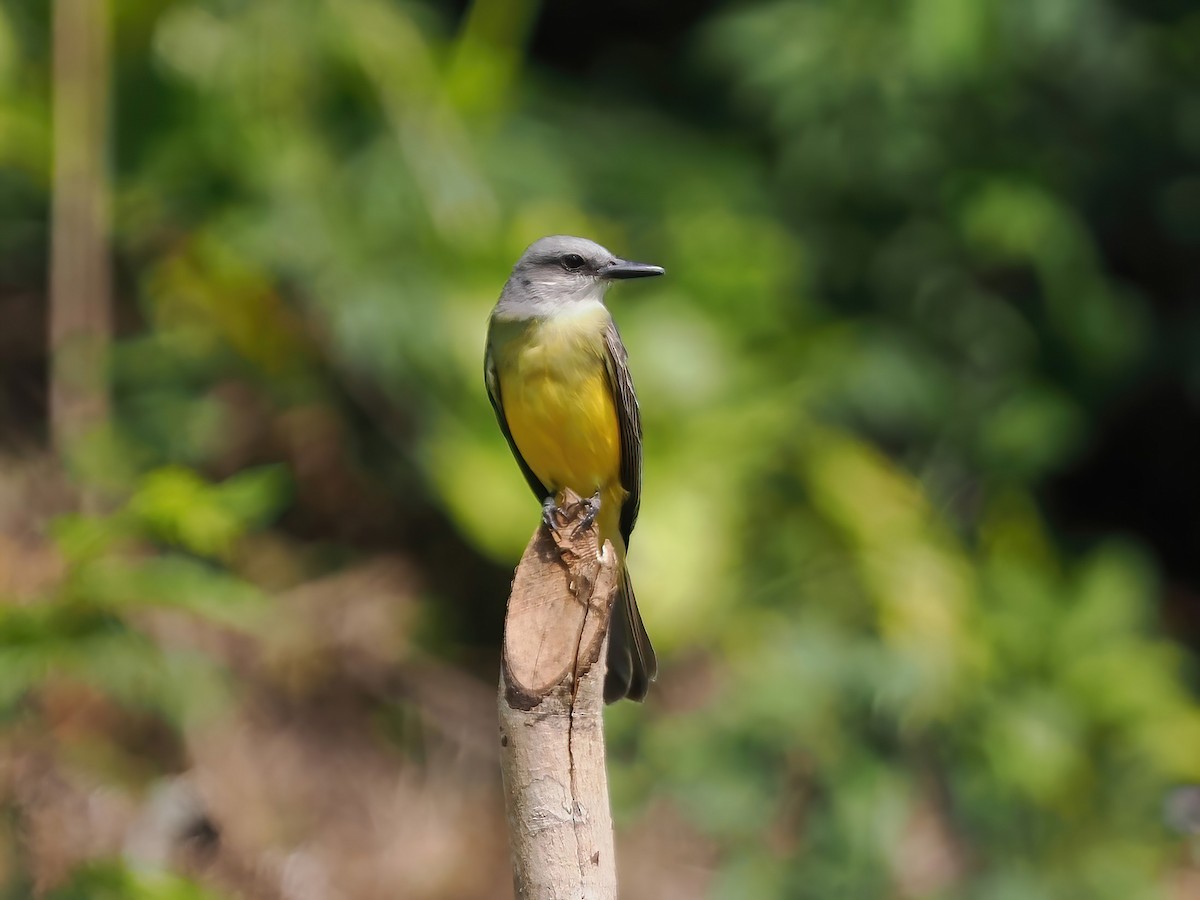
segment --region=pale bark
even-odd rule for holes
[[[501,760],[517,897],[525,900],[611,900],[616,897],[616,872],[603,731],[603,692],[608,625],[619,581],[620,564],[610,542],[598,553],[594,527],[574,532],[584,509],[572,493],[560,500],[566,508],[555,534],[542,525],[529,543],[515,576],[507,612],[499,696]]]

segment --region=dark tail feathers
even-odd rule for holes
[[[641,618],[627,569],[623,567],[621,583],[614,607],[610,629],[604,697],[606,704],[625,698],[641,702],[645,699],[650,683],[657,677],[657,659]]]

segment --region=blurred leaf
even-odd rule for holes
[[[180,877],[166,872],[136,870],[117,863],[94,863],[77,871],[69,884],[48,894],[48,900],[217,900],[221,896]]]
[[[191,470],[173,466],[162,468],[148,474],[130,501],[128,511],[152,536],[204,556],[227,559],[235,541],[250,529],[263,525],[280,510],[287,497],[288,480],[282,469],[275,466],[249,470],[233,476],[220,485],[210,485]]]

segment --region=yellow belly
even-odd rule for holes
[[[532,325],[511,336],[499,357],[497,367],[505,418],[521,456],[543,485],[556,492],[568,487],[585,498],[601,491],[601,532],[610,537],[626,493],[620,484],[620,431],[618,417],[604,362],[603,332],[589,323],[563,323],[547,326]]]

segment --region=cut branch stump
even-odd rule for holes
[[[567,491],[560,497],[554,532],[543,524],[532,538],[517,569],[507,609],[498,703],[502,772],[517,897],[523,900],[615,900],[616,872],[603,731],[603,692],[608,626],[619,582],[620,563],[610,542],[599,552],[594,526],[580,527],[587,508],[577,495]]]

